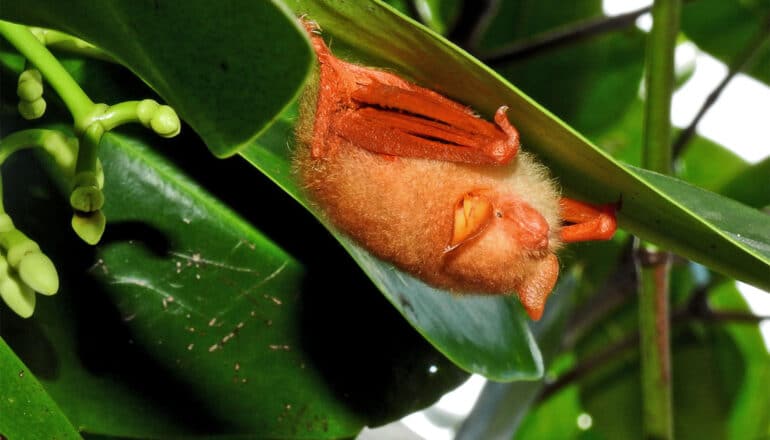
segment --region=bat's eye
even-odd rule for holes
[[[503,213],[500,211],[496,211],[495,214],[497,218],[501,218],[503,217]]]

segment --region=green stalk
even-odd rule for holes
[[[673,439],[673,422],[670,347],[669,289],[670,255],[647,243],[636,242],[636,262],[639,279],[639,314],[644,436],[648,439]],[[643,167],[660,173],[670,174],[672,169],[671,128],[670,118],[671,98],[674,88],[674,55],[682,0],[655,0],[652,10],[653,27],[648,37],[646,59],[646,94],[643,139]]]
[[[10,156],[17,151],[26,148],[36,147],[43,144],[43,140],[49,130],[35,129],[28,129],[14,132],[0,140],[0,165]]]
[[[14,132],[0,140],[0,166],[11,155],[17,151],[26,148],[41,148],[50,155],[53,160],[65,174],[72,174],[74,170],[77,150],[75,146],[70,144],[66,135],[59,131],[47,129],[27,129]]]
[[[0,34],[6,39],[41,72],[46,80],[62,99],[72,115],[75,122],[75,127],[87,125],[87,121],[93,111],[94,104],[77,83],[50,52],[26,27],[5,21],[0,21]]]
[[[4,205],[3,186],[2,175],[0,172],[0,234],[11,229],[15,227],[13,224],[12,219],[6,214]]]
[[[679,19],[681,7],[681,0],[656,0],[652,8],[653,22],[653,27],[648,37],[646,60],[646,88],[647,92],[645,110],[645,120],[643,136],[643,166],[648,169],[665,174],[671,174],[672,169],[671,128],[671,98],[674,88],[674,54],[679,27]]]
[[[639,321],[641,341],[640,346],[642,378],[643,420],[645,439],[673,439],[673,415],[672,404],[670,346],[669,291],[670,254],[652,247],[649,243],[640,243],[637,249],[637,262],[639,281]]]
[[[65,51],[74,54],[85,56],[110,62],[116,62],[115,60],[99,48],[87,42],[65,33],[50,29],[38,28],[30,28],[31,32],[41,39],[45,46],[57,50]]]

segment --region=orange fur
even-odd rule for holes
[[[423,159],[399,158],[395,161],[346,143],[334,153],[317,159],[312,157],[306,143],[295,150],[294,165],[297,175],[310,197],[321,207],[333,224],[373,253],[433,285],[458,292],[513,294],[530,278],[535,277],[542,262],[560,246],[558,193],[545,168],[533,161],[531,155],[521,152],[513,163],[502,168],[494,168]],[[488,188],[504,197],[515,197],[528,202],[543,215],[550,227],[547,250],[534,253],[520,247],[503,219],[494,216],[491,224],[480,236],[450,252],[445,251],[452,237],[454,205],[471,189]],[[546,297],[553,287],[552,283],[537,290],[545,292],[541,298],[529,301],[539,317]]]
[[[319,206],[331,222],[377,256],[435,286],[458,292],[518,295],[531,318],[540,319],[546,299],[557,280],[559,267],[555,253],[561,246],[560,194],[545,168],[527,152],[518,152],[518,133],[510,126],[501,108],[494,124],[473,116],[471,110],[426,89],[407,82],[395,75],[343,62],[332,55],[312,25],[306,23],[319,59],[319,80],[306,90],[296,131],[297,145],[292,166],[306,193]],[[353,125],[362,113],[372,117],[372,124]],[[469,138],[468,145],[455,145],[456,132]],[[455,150],[470,151],[471,159],[455,156]],[[478,139],[495,143],[491,157],[488,144],[476,145]],[[464,214],[469,215],[467,223],[456,221]],[[423,137],[410,137],[415,132]]]

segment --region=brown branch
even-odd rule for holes
[[[625,352],[638,346],[639,342],[639,332],[635,333],[627,337],[608,346],[604,349],[585,358],[578,364],[552,382],[545,385],[535,400],[537,403],[544,401],[568,385],[583,378],[593,372],[606,362],[612,360]]]
[[[770,316],[763,316],[740,310],[715,310],[708,305],[708,293],[716,283],[712,282],[700,287],[696,288],[688,303],[676,311],[671,318],[673,322],[687,322],[691,320],[696,320],[713,323],[736,323],[757,324],[766,320],[770,320]]]
[[[515,43],[499,50],[484,54],[479,57],[483,62],[493,67],[525,59],[556,48],[576,43],[583,40],[612,31],[621,30],[633,25],[638,17],[651,11],[649,6],[635,11],[611,17],[602,17],[589,20],[537,35],[521,43]]]
[[[464,48],[471,50],[476,48],[487,27],[499,8],[500,0],[463,0],[457,20],[447,34],[447,38]]]
[[[687,304],[681,307],[671,314],[671,321],[672,327],[678,327],[689,322],[696,321],[718,324],[757,324],[764,321],[770,321],[770,316],[762,316],[742,311],[714,310],[709,307],[707,301],[707,293],[713,285],[708,284],[703,286],[696,288]],[[585,377],[594,372],[606,362],[613,360],[625,353],[638,348],[639,340],[639,332],[637,331],[586,357],[579,363],[552,382],[545,385],[537,397],[536,402],[544,401],[565,387]]]
[[[713,310],[706,316],[694,317],[701,320],[718,323],[734,323],[757,324],[766,321],[770,321],[770,316],[755,315],[754,313],[739,311],[717,310]]]
[[[633,240],[628,239],[623,248],[618,265],[601,288],[579,309],[572,315],[566,329],[563,341],[564,346],[571,347],[590,329],[620,307],[635,297],[637,280],[635,267],[633,259]]]

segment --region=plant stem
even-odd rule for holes
[[[671,149],[670,145],[671,129],[671,98],[674,87],[674,51],[679,28],[680,0],[656,0],[653,7],[653,27],[648,37],[646,60],[646,88],[647,92],[644,119],[643,150],[643,167],[664,174],[671,174]]]
[[[70,171],[74,169],[75,163],[76,148],[70,146],[67,142],[67,138],[62,132],[48,129],[27,129],[14,132],[0,140],[0,166],[11,155],[20,149],[29,148],[40,147],[49,154],[57,165],[64,171]]]
[[[756,55],[760,53],[765,44],[770,40],[770,16],[767,16],[756,34],[736,56],[730,65],[728,73],[712,92],[708,95],[698,112],[691,122],[678,136],[672,147],[674,158],[678,157],[683,151],[688,143],[692,138],[699,123],[706,113],[715,103],[731,80],[740,72],[748,69],[756,59]]]
[[[101,139],[105,131],[101,124],[92,124],[87,127],[85,132],[82,136],[77,158],[75,171],[76,179],[79,173],[87,172],[94,173],[97,168],[98,150]]]
[[[48,50],[26,27],[12,23],[0,21],[0,34],[5,38],[40,71],[45,79],[62,99],[72,115],[76,125],[88,118],[95,104],[90,99],[59,62]]]
[[[645,439],[673,439],[673,426],[670,345],[669,289],[670,254],[647,243],[637,242],[636,255],[640,299],[639,304],[639,315],[643,421]],[[653,27],[648,37],[646,57],[646,94],[643,139],[643,166],[650,170],[669,175],[672,169],[671,138],[671,98],[674,88],[674,53],[679,27],[681,0],[655,0],[652,9]]]
[[[1,140],[0,141],[0,165],[10,156],[17,151],[26,148],[36,147],[37,146],[42,145],[44,136],[45,136],[48,130],[36,129],[31,129],[13,132]]]
[[[646,438],[663,439],[673,439],[673,428],[670,346],[669,291],[670,254],[653,248],[643,243],[637,252],[639,262],[638,266],[639,278],[639,317],[643,412],[643,423]]]
[[[30,28],[30,31],[39,38],[46,47],[92,58],[115,63],[115,60],[99,48],[83,40],[77,38],[65,33],[49,29],[39,28]]]

